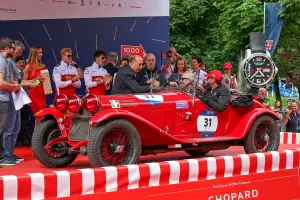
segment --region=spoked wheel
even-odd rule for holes
[[[257,119],[252,126],[245,140],[244,147],[246,153],[254,153],[272,151],[277,151],[279,147],[280,139],[280,133],[278,128],[278,124],[276,120],[269,116],[262,116]]]
[[[137,131],[133,125],[129,122],[125,120],[113,120],[101,126],[94,128],[88,141],[88,158],[91,165],[93,167],[115,166],[120,165],[134,164],[137,163],[141,153],[141,144],[140,137]]]
[[[32,138],[32,150],[36,158],[43,164],[48,167],[52,168],[56,168],[65,167],[69,165],[76,159],[77,155],[69,155],[67,152],[68,144],[63,142],[53,145],[49,149],[45,149],[45,145],[54,139],[55,139],[61,136],[61,133],[55,120],[49,119],[48,120],[44,120],[35,127],[34,132]]]

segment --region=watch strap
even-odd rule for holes
[[[250,47],[252,55],[254,53],[262,53],[266,54],[265,42],[265,40],[266,42],[264,33],[260,32],[251,32],[250,35]]]

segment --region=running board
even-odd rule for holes
[[[240,138],[230,137],[210,137],[206,138],[192,138],[187,140],[190,141],[191,141],[199,143],[206,142],[217,142],[221,141],[223,142],[235,140],[240,140]]]

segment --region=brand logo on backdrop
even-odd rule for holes
[[[146,56],[146,53],[144,49],[141,45],[139,46],[125,45],[121,45],[121,57],[122,57],[127,54],[130,55],[135,56],[133,55],[138,55],[143,58]]]
[[[77,2],[72,1],[68,1],[68,4],[77,4]]]
[[[273,40],[266,40],[265,47],[266,45],[266,50],[270,51],[272,49],[273,45]]]
[[[141,9],[142,7],[141,6],[131,5],[128,7],[132,8],[136,8]]]
[[[66,3],[66,1],[62,0],[53,0],[54,3]]]
[[[101,7],[101,2],[100,1],[97,2],[99,7],[100,5]]]
[[[238,192],[226,194],[219,195],[213,196],[211,196],[207,199],[210,200],[235,200],[250,199],[254,199],[258,198],[258,194],[259,194],[257,190],[252,190],[250,191]]]
[[[82,6],[86,5],[84,4],[84,0],[81,0],[81,6]]]
[[[8,8],[0,8],[1,13],[2,12],[9,13],[15,13],[18,11],[16,9]]]

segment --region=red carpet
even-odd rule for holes
[[[41,164],[34,158],[30,148],[26,148],[22,147],[23,148],[16,148],[16,155],[25,159],[23,162],[21,162],[15,166],[7,167],[0,168],[0,176],[5,175],[18,175],[16,176],[24,175],[27,173],[35,173],[40,172],[45,174],[50,173],[55,170],[64,170],[63,168],[57,169],[51,169],[46,167]],[[154,162],[158,162],[171,160],[175,160],[188,159],[192,157],[186,154],[187,153],[180,151],[182,152],[174,152],[162,154],[141,157],[140,162],[141,163]],[[221,156],[230,155],[243,154],[244,152],[243,147],[232,147],[228,149],[220,151],[214,151],[210,152],[207,156]],[[79,155],[77,159],[68,169],[75,169],[90,168],[90,166],[87,157]],[[279,150],[290,149],[294,149],[299,148],[299,145],[281,145]]]

